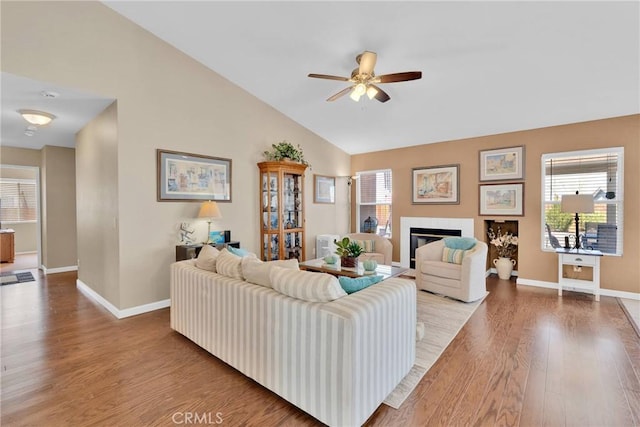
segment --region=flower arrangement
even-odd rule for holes
[[[284,159],[288,159],[299,162],[308,166],[310,166],[308,162],[304,158],[303,150],[299,144],[298,144],[297,148],[290,143],[285,140],[281,141],[276,144],[272,144],[271,150],[267,150],[263,152],[264,157],[268,160],[280,161]]]
[[[487,233],[490,240],[490,243],[495,246],[499,257],[503,257],[510,258],[515,251],[518,244],[518,237],[512,234],[507,232],[503,234],[500,228],[498,229],[497,235],[491,227]]]

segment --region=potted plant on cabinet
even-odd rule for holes
[[[311,166],[304,158],[303,151],[299,144],[296,148],[290,143],[284,140],[276,144],[272,144],[272,148],[263,152],[265,158],[270,161],[278,161],[289,160],[304,164],[304,165]]]
[[[341,262],[341,266],[351,268],[357,268],[358,264],[358,257],[362,254],[363,250],[361,246],[355,241],[350,241],[349,237],[345,237],[341,240],[334,240],[336,247],[336,254],[340,256]]]

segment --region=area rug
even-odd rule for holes
[[[35,280],[31,272],[23,272],[21,273],[2,273],[0,276],[0,285],[7,285],[25,282],[35,281]]]
[[[425,326],[423,339],[416,343],[416,362],[408,374],[386,399],[383,403],[394,408],[398,409],[414,389],[426,373],[444,351],[485,298],[472,303],[465,303],[423,291],[417,291],[417,314],[418,322],[423,322]]]
[[[640,300],[635,300],[620,298],[616,298],[627,316],[636,333],[640,336]]]

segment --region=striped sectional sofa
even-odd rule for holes
[[[171,328],[188,338],[209,352],[322,422],[331,426],[358,426],[363,424],[409,371],[415,360],[416,288],[413,281],[397,278],[389,279],[361,291],[327,302],[311,302],[285,295],[273,289],[197,268],[194,260],[175,262],[171,267]]]

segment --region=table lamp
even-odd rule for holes
[[[207,201],[202,203],[198,216],[198,218],[207,218],[208,227],[207,236],[207,240],[203,243],[208,244],[212,243],[210,235],[211,223],[213,219],[222,218],[220,211],[216,202],[212,201]]]
[[[575,249],[580,249],[579,228],[579,213],[594,213],[594,203],[592,195],[580,195],[577,190],[575,195],[563,195],[561,201],[561,211],[568,213],[575,213]]]

